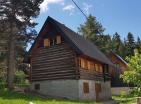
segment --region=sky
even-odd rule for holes
[[[96,17],[97,21],[100,22],[105,29],[105,34],[109,34],[112,35],[116,32],[118,32],[123,40],[127,35],[128,32],[130,32],[134,35],[135,39],[139,36],[140,38],[141,36],[141,0],[74,0],[84,12],[87,15],[91,14]],[[40,6],[41,11],[39,16],[33,21],[36,21],[38,24],[35,29],[39,32],[43,24],[48,16],[50,16],[60,22],[64,24],[76,32],[78,32],[78,27],[86,21],[86,19],[83,15],[73,3],[72,0],[44,0],[44,1]]]

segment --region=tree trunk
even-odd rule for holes
[[[15,40],[14,36],[11,35],[10,40],[9,38],[8,52],[8,63],[7,76],[7,86],[9,90],[13,90],[14,88],[14,80],[15,66]]]

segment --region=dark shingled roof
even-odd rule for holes
[[[61,32],[61,35],[66,38],[67,38],[67,39],[75,48],[77,52],[85,55],[89,57],[97,60],[103,63],[112,65],[111,61],[96,47],[93,43],[85,39],[81,36],[67,27],[63,24],[62,24],[50,17],[48,17],[46,21],[46,22],[50,22],[54,26],[56,27],[57,31]],[[32,47],[31,48],[32,50]]]

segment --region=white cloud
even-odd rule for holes
[[[69,4],[71,5],[68,5],[64,7],[63,6],[63,11],[68,11],[69,13],[69,15],[73,15],[75,7],[76,6]]]
[[[48,6],[50,4],[62,4],[60,5],[64,4],[64,0],[44,0],[41,4],[40,6],[41,12],[44,12],[48,10],[49,9]]]
[[[16,14],[16,19],[17,19],[22,22],[25,21],[24,18],[24,17],[17,15]]]
[[[85,3],[83,3],[84,8],[84,12],[85,11],[87,15],[89,15],[90,9],[90,8],[94,7],[92,5]]]

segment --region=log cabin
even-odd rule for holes
[[[30,74],[29,79],[31,83],[31,90],[36,91],[41,94],[50,96],[54,97],[58,97],[70,99],[85,100],[97,100],[95,101],[110,99],[111,97],[110,77],[109,74],[109,65],[112,64],[110,60],[92,43],[85,39],[81,36],[70,29],[63,24],[60,23],[54,19],[50,17],[48,17],[38,35],[35,41],[31,47],[28,53],[28,56],[26,62],[30,63]]]
[[[113,66],[109,68],[110,70],[109,71],[111,78],[111,86],[114,87],[118,87],[127,86],[127,85],[123,83],[122,79],[120,79],[120,75],[124,73],[125,70],[126,72],[128,65],[128,63],[120,56],[114,52],[112,51],[110,51],[108,56],[111,61],[113,64]]]

